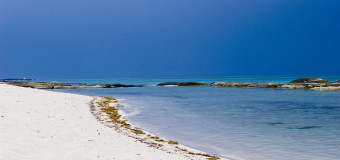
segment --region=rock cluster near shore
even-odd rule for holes
[[[288,83],[325,83],[329,81],[323,80],[325,79],[310,77],[306,77],[308,78],[301,78],[294,80]]]
[[[250,88],[272,88],[293,89],[305,89],[326,90],[340,90],[340,83],[338,82],[329,82],[323,79],[319,78],[308,77],[306,78],[300,78],[292,81],[286,84],[273,83],[263,82],[258,83],[242,82],[215,82],[210,84],[210,86],[225,87],[229,87]]]
[[[340,80],[335,82],[329,82],[323,79],[319,78],[308,77],[306,78],[301,78],[297,79],[285,84],[266,82],[250,83],[252,82],[214,82],[210,84],[203,83],[197,82],[165,82],[157,84],[157,86],[206,86],[227,87],[250,88],[271,88],[294,89],[304,89],[327,90],[340,90]],[[91,85],[83,83],[68,83],[46,82],[16,82],[10,81],[12,82],[2,82],[9,84],[17,86],[33,88],[42,89],[77,89],[100,88],[116,88],[137,87],[144,87],[144,85],[135,85],[113,84],[101,84]]]
[[[270,83],[264,82],[258,83],[242,82],[213,82],[215,83],[211,83],[210,86],[227,87],[240,87],[244,88],[248,87],[249,89],[249,87],[256,88],[277,88],[281,85],[277,83]]]

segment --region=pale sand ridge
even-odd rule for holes
[[[167,160],[176,160],[189,159],[182,153],[170,154],[155,148],[149,147],[145,144],[140,142],[136,142],[133,138],[129,137],[99,123],[90,112],[89,104],[94,97],[71,94],[46,91],[0,84],[0,160],[31,160],[52,159],[59,160],[110,160],[114,159],[121,160],[150,160],[154,159]],[[195,159],[207,159],[202,157],[195,157]]]

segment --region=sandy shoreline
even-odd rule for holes
[[[8,160],[23,159],[90,159],[128,159],[132,160],[139,159],[161,159],[168,160],[203,159],[207,159],[206,157],[191,155],[181,152],[160,150],[150,146],[104,125],[96,120],[90,111],[89,105],[94,97],[64,93],[46,91],[0,84],[0,155],[0,159]],[[165,147],[175,148],[171,145],[165,144]]]

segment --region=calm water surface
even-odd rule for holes
[[[130,88],[66,90],[56,90],[58,91],[89,95],[109,96],[121,98],[121,103],[125,104],[123,110],[129,114],[128,120],[146,130],[171,140],[175,140],[185,145],[223,157],[239,160],[262,160],[266,159],[287,160],[336,160],[340,159],[340,91],[323,91],[303,90],[246,88],[200,87],[154,87]]]

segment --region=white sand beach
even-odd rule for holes
[[[0,160],[42,160],[46,159],[67,160],[110,160],[114,159],[121,160],[150,160],[154,159],[165,160],[200,159],[207,159],[206,157],[189,155],[182,152],[171,153],[158,149],[154,148],[116,131],[115,129],[107,127],[97,121],[90,111],[89,103],[93,100],[94,97],[64,93],[60,93],[0,84]]]

